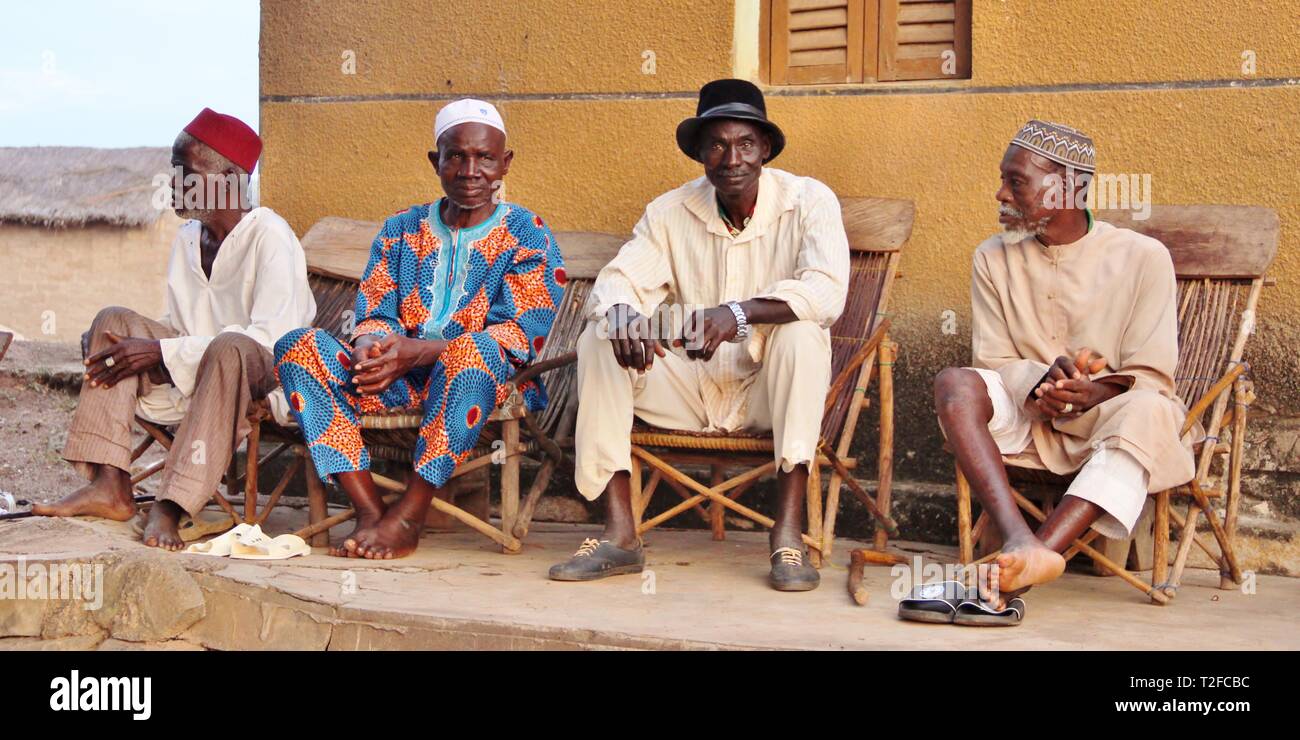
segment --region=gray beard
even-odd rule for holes
[[[1013,225],[1004,225],[1001,237],[1004,244],[1008,246],[1018,244],[1029,238],[1043,235],[1052,218],[1046,217],[1036,223],[1029,223],[1023,222]]]
[[[1013,246],[1018,244],[1029,238],[1036,236],[1036,232],[1021,228],[1007,228],[1002,231],[1000,235],[1004,245],[1009,246]]]
[[[195,220],[205,224],[212,219],[216,211],[212,209],[182,209],[176,211],[177,216],[183,220]]]

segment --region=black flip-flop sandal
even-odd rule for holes
[[[932,623],[952,623],[957,612],[958,605],[967,600],[968,590],[962,582],[949,580],[916,586],[907,598],[900,600],[898,612],[899,617],[905,620]]]
[[[1019,597],[1014,597],[1008,601],[1004,609],[998,610],[982,599],[969,599],[961,602],[956,608],[956,612],[952,620],[954,624],[969,626],[990,627],[1006,627],[1019,625],[1022,621],[1026,611],[1025,601]]]

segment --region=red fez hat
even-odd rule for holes
[[[183,131],[191,135],[251,174],[262,151],[262,142],[258,134],[246,124],[235,117],[218,113],[205,107]]]

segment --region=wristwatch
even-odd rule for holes
[[[732,343],[739,343],[748,339],[751,330],[751,326],[748,321],[744,311],[738,302],[733,301],[723,304],[731,310],[735,318],[737,325],[736,335],[728,341]]]

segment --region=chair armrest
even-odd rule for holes
[[[1214,384],[1188,411],[1184,425],[1180,433],[1180,437],[1188,433],[1210,405],[1225,391],[1232,386],[1236,379],[1249,370],[1249,364],[1243,361],[1237,363]]]
[[[514,377],[511,382],[518,386],[524,384],[541,374],[576,362],[577,357],[576,350],[550,359],[530,364],[521,372]]]
[[[885,337],[892,321],[886,317],[853,356],[848,364],[839,372],[828,390],[824,407],[823,414],[828,413],[834,404],[844,386],[872,352],[876,350]]]

